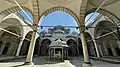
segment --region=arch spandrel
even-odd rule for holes
[[[87,3],[88,0],[76,0],[66,4],[54,4],[48,3],[45,1],[41,1],[39,0],[39,6],[40,10],[39,8],[40,12],[39,10],[40,16],[45,15],[50,12],[50,11],[59,10],[57,11],[61,10],[64,11],[68,13],[73,16],[75,19],[76,21],[75,15],[77,16],[78,17],[78,21],[76,22],[80,22],[78,24],[78,26],[82,25],[80,26],[85,26],[82,24],[84,21],[85,15],[84,16],[85,12]],[[76,14],[74,15],[71,14]],[[61,9],[61,7],[62,7],[62,8]],[[64,7],[64,8],[63,9],[63,7]],[[67,9],[66,10],[66,8],[67,8]],[[42,9],[42,10],[41,11],[41,9]],[[46,14],[45,13],[46,11]],[[82,23],[81,23],[81,22],[82,22]]]
[[[16,18],[8,18],[2,21],[0,24],[3,25],[3,27],[1,26],[1,28],[4,28],[5,30],[9,30],[9,27],[10,29],[14,29],[15,31],[18,31],[19,33],[18,35],[23,36],[23,27],[20,26],[15,26],[17,24],[21,25],[21,23],[20,22],[19,19]],[[10,25],[10,24],[15,24],[15,25]],[[17,28],[19,28],[17,29]],[[20,29],[18,30],[18,29]],[[8,24],[8,25],[7,25]],[[5,25],[6,25],[6,26]],[[8,29],[7,28],[8,28]],[[20,30],[20,31],[19,30]],[[14,32],[13,33],[14,33]]]
[[[84,13],[85,11],[86,13],[89,9],[96,8],[97,8],[99,4],[100,5],[102,2],[103,1],[105,0],[98,0],[97,3],[96,2],[96,0],[74,0],[76,1],[68,0],[53,0],[55,1],[51,0],[37,0],[39,1],[35,3],[38,3],[39,9],[39,13],[40,13],[39,15],[43,14],[43,12],[52,7],[59,6],[65,7],[71,10],[75,13],[76,13],[77,17],[78,15],[80,19],[80,22],[84,22],[84,16],[85,18]],[[112,12],[110,13],[114,13],[117,17],[120,17],[120,15],[119,10],[120,10],[118,6],[119,6],[120,2],[120,0],[110,0],[110,1],[108,0],[102,8],[103,9],[107,9],[105,10]],[[1,6],[2,6],[0,10],[0,12],[5,10],[6,9],[16,6],[17,5],[13,3],[13,0],[1,0],[0,5]],[[22,0],[24,1],[20,0],[16,0],[20,5],[26,7],[32,11],[33,11],[33,6],[36,5],[32,3],[35,1],[38,1],[36,0]],[[92,4],[93,3],[98,4],[97,5],[97,6]],[[114,8],[115,7],[117,8]]]
[[[100,7],[100,9],[97,12],[100,12],[102,14],[113,20],[115,22],[119,24],[120,24],[120,19],[119,18],[120,18],[120,13],[119,12],[120,11],[120,8],[118,7],[120,3],[120,0],[108,0],[107,2],[104,3],[104,5],[102,5],[102,7]],[[100,6],[100,3],[102,3],[103,2],[103,0],[101,0],[101,2],[98,2],[98,1],[97,2],[95,0],[90,0],[88,1],[88,6],[87,6],[86,14],[90,13],[90,12],[94,12],[98,8],[98,3],[99,3],[99,6]],[[92,3],[94,3],[97,4],[96,6],[95,5],[93,6],[93,4]],[[91,1],[90,3],[89,1]],[[93,1],[93,2],[92,1]],[[91,3],[92,2],[92,3]],[[96,3],[95,2],[96,2]]]
[[[120,24],[120,20],[118,16],[117,18],[117,14],[116,16],[115,13],[111,13],[111,12],[105,9],[100,8],[97,12],[100,13],[105,16],[109,18],[109,20],[118,25]],[[87,15],[95,11],[97,8],[92,8],[92,9],[86,12],[86,16]]]
[[[120,12],[119,14],[120,8],[119,9],[120,1],[120,0],[107,0],[101,8],[106,10],[112,13],[118,17],[119,19],[120,17]],[[95,0],[88,0],[91,1],[91,5],[95,6],[93,7],[96,8],[105,0],[97,0],[99,1]]]
[[[79,17],[71,10],[65,7],[57,6],[55,7],[53,7],[47,10],[43,13],[40,15],[40,20],[42,16],[46,16],[51,13],[55,11],[61,11],[65,12],[69,14],[75,19],[78,24],[79,22]]]
[[[53,7],[59,6],[64,7],[65,7],[71,10],[77,14],[79,17],[80,8],[80,4],[82,0],[73,0],[75,1],[69,0],[63,0],[65,1],[61,0],[53,0],[55,2],[52,2],[52,0],[43,0],[39,0],[38,4],[39,3],[40,12],[39,10],[40,14],[40,15],[46,11],[47,10]]]
[[[83,18],[80,20],[83,20],[78,22],[85,22],[83,21],[84,17],[83,15],[85,14],[81,15],[80,14],[84,13],[86,7],[85,7],[87,3],[87,0],[74,0],[76,1],[68,0],[63,1],[65,0],[56,0],[53,4],[52,0],[28,0],[27,4],[26,1],[26,0],[25,1],[15,0],[22,6],[27,7],[30,11],[34,13],[33,9],[36,8],[36,5],[39,9],[38,10],[39,13],[38,14],[36,13],[35,15],[41,16],[45,11],[53,7],[60,6],[67,8],[73,11],[77,16]],[[7,3],[9,4],[6,6],[10,6],[8,7],[3,7],[3,10],[0,11],[8,10],[6,9],[16,6],[16,4],[12,1],[14,0],[5,0],[7,1],[2,0],[1,4],[2,2],[3,6],[6,2]],[[84,8],[85,9],[82,8],[83,6]]]
[[[0,25],[3,22],[3,25],[8,24],[9,26],[10,24],[14,24],[13,26],[15,25],[20,25],[20,26],[16,26],[16,27],[20,28],[21,31],[21,36],[25,36],[27,32],[28,33],[29,31],[32,31],[32,28],[29,27],[23,27],[21,25],[26,25],[23,20],[20,19],[16,14],[11,14],[6,17],[0,23]],[[15,21],[10,23],[10,20],[14,19],[13,20],[16,20],[16,22]],[[4,22],[5,21],[8,19],[8,21],[7,22]],[[4,28],[5,26],[3,26]],[[9,19],[11,19],[9,20]],[[9,23],[8,22],[9,22]],[[7,27],[7,26],[6,26]]]

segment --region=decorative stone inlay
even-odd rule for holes
[[[28,2],[28,0],[15,0],[20,4],[24,4]],[[15,3],[14,0],[5,0],[11,3]]]
[[[74,1],[76,0],[46,0],[49,2],[54,5],[54,4],[57,5],[55,4],[60,5],[64,5],[62,4],[66,5],[64,4],[69,4],[73,2]]]

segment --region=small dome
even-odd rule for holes
[[[59,29],[54,31],[56,33],[64,33],[64,31]]]
[[[63,26],[59,25],[57,26],[56,27],[55,25],[54,30],[61,29],[59,30],[64,30],[65,28]]]

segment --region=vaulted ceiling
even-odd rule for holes
[[[39,15],[41,15],[43,13],[47,10],[53,7],[59,6],[67,8],[74,12],[78,17],[80,17],[79,14],[80,16],[81,6],[84,6],[80,4],[83,2],[81,1],[86,1],[84,0],[38,0],[37,4],[38,2],[39,8]],[[120,5],[120,0],[105,0],[107,1],[105,3],[101,8],[106,10],[112,13],[118,17],[119,19],[120,17],[120,11],[119,13],[120,9],[119,7]],[[17,6],[14,1],[15,0],[1,0],[0,5],[0,12],[1,12],[7,9],[12,7]],[[106,1],[104,0],[88,0],[87,5],[88,6],[83,8],[87,8],[86,11],[86,12],[92,9],[93,8],[98,8],[96,7],[100,6],[100,4],[104,1]],[[20,5],[25,7],[29,9],[29,11],[30,9],[32,13],[33,10],[33,3],[32,5],[33,1],[31,0],[16,0]],[[33,0],[36,1],[37,1],[37,0]],[[84,2],[83,4],[85,4]]]

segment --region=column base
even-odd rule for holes
[[[32,62],[26,62],[22,65],[27,65],[31,67],[34,67],[34,63]]]
[[[84,62],[82,65],[82,67],[91,67],[93,65],[89,62]]]

